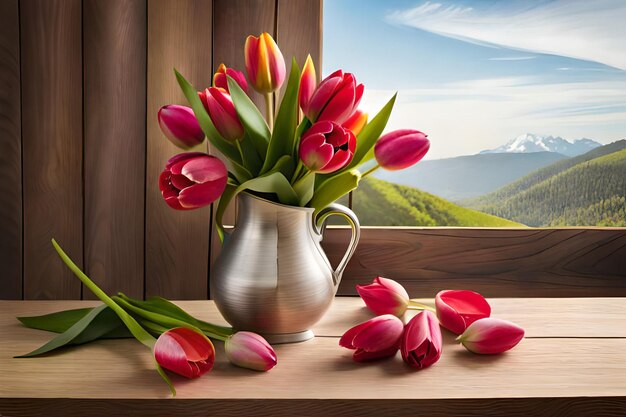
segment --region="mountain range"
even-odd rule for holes
[[[556,152],[571,157],[580,155],[602,145],[594,140],[586,138],[577,139],[571,142],[558,136],[557,137],[526,133],[515,138],[503,145],[494,149],[481,151],[480,154],[504,153],[522,153],[545,152]]]

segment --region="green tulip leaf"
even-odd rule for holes
[[[91,311],[94,309],[92,308],[83,308],[79,309],[76,309],[61,311],[49,314],[38,316],[17,317],[18,320],[27,327],[35,329],[44,330],[57,333],[62,333],[66,331]]]
[[[81,313],[87,312],[71,326],[48,342],[39,348],[23,355],[15,356],[19,358],[34,357],[54,350],[67,345],[78,345],[102,338],[117,328],[122,324],[116,314],[104,304],[100,306],[92,309],[81,309]],[[17,318],[27,326],[46,330],[50,329],[59,330],[68,324],[68,318],[77,318],[76,309],[70,314],[62,314],[66,312],[53,313],[53,315],[34,317]],[[132,337],[129,333],[127,337]]]
[[[221,136],[221,135],[215,127],[203,104],[198,96],[198,91],[175,69],[174,71],[179,85],[190,105],[204,133],[212,145],[224,155],[231,160],[240,165],[242,161],[238,151],[235,146]]]
[[[227,80],[230,94],[237,113],[246,133],[249,137],[250,141],[257,153],[259,160],[266,156],[268,145],[270,138],[270,131],[263,117],[256,106],[235,80],[227,75]]]
[[[374,155],[373,150],[376,143],[386,126],[394,106],[397,95],[397,92],[378,113],[363,129],[357,137],[357,144],[355,153],[351,162],[343,169],[339,173],[345,172],[362,164],[370,160]]]
[[[293,186],[294,191],[297,193],[299,200],[299,205],[302,207],[306,206],[308,202],[312,199],[314,194],[315,179],[316,173],[309,173],[300,180],[296,182]]]
[[[335,201],[344,195],[357,188],[361,177],[359,170],[354,169],[332,177],[321,183],[316,189],[313,197],[308,204],[309,207],[313,207],[315,210],[315,214]]]
[[[300,81],[300,70],[294,57],[292,64],[287,86],[277,114],[266,157],[260,173],[266,173],[272,168],[281,156],[288,155],[293,155],[296,139],[295,133],[298,122],[298,93]]]

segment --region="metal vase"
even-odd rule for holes
[[[355,251],[360,235],[359,221],[351,210],[339,204],[333,204],[322,210],[314,217],[314,209],[282,205],[242,192],[238,197],[238,206],[236,227],[226,238],[221,252],[214,266],[210,282],[211,295],[224,318],[238,330],[247,330],[261,334],[271,343],[286,343],[303,341],[314,337],[311,327],[320,319],[330,306],[335,295],[345,267]],[[340,215],[347,219],[352,229],[351,239],[347,250],[336,269],[332,267],[321,246],[326,220],[330,215]]]

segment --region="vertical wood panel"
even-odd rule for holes
[[[84,44],[84,94],[85,152],[85,266],[91,277],[108,293],[120,291],[142,298],[144,289],[144,211],[146,116],[146,0],[83,0]],[[90,291],[83,291],[84,298],[94,298]]]
[[[267,32],[275,36],[275,22],[276,0],[215,0],[214,5],[213,56],[214,70],[222,63],[229,67],[243,71],[246,77],[244,49],[245,41],[248,35],[258,36],[263,32]],[[214,219],[212,223],[211,250],[211,266],[219,253],[221,248],[221,243],[215,229]],[[260,110],[265,116],[265,102],[263,97],[250,86],[249,95]],[[224,224],[235,224],[236,210],[236,203],[232,202],[224,216]]]
[[[22,100],[24,227],[24,297],[28,299],[39,298],[80,299],[80,283],[62,263],[51,246],[50,239],[54,237],[78,264],[82,265],[83,255],[82,109],[81,0],[22,0],[20,4],[22,81]]]
[[[0,179],[0,193],[2,200],[0,207],[0,264],[3,270],[0,285],[0,299],[22,299],[22,198],[21,157],[20,80],[19,13],[17,0],[0,1]]]
[[[309,53],[313,60],[318,78],[321,76],[322,64],[322,0],[278,0],[277,17],[277,41],[287,63],[287,74],[291,67],[292,58],[295,57],[301,70],[304,64]]]
[[[182,151],[167,141],[160,131],[157,122],[157,112],[161,106],[174,103],[185,104],[185,100],[174,77],[173,68],[177,68],[197,89],[208,87],[211,81],[212,7],[212,0],[148,0],[148,66],[147,139],[146,218],[146,294],[178,299],[200,299],[206,297],[208,290],[209,235],[210,207],[188,211],[175,211],[166,205],[158,190],[158,177],[169,158]]]

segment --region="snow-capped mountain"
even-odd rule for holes
[[[560,137],[547,136],[535,134],[526,133],[511,140],[504,145],[494,149],[481,151],[480,154],[493,153],[521,153],[544,152],[555,152],[571,157],[583,154],[597,147],[601,146],[601,144],[593,140],[585,138],[575,140],[571,142]]]

